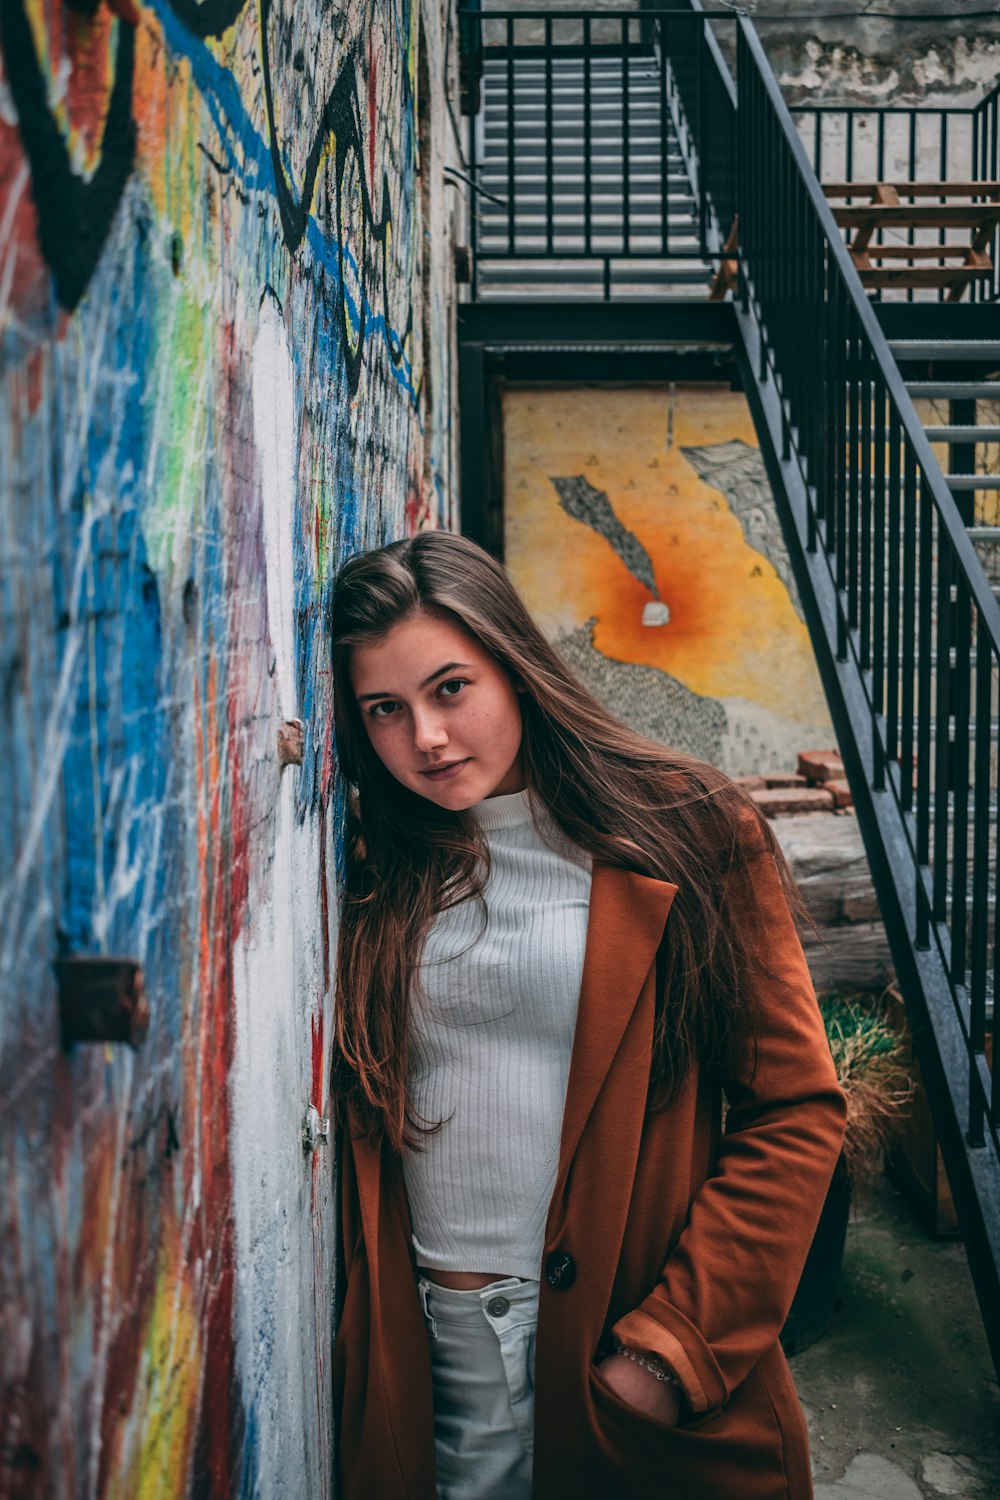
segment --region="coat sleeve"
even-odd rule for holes
[[[744,876],[729,893],[733,915],[754,923],[771,978],[754,978],[757,1022],[755,1055],[737,1075],[723,1079],[730,1108],[714,1169],[693,1198],[687,1223],[656,1285],[643,1302],[617,1322],[613,1331],[624,1344],[656,1353],[676,1375],[690,1408],[698,1414],[724,1404],[777,1337],[787,1315],[841,1147],[846,1111],[809,974],[773,857],[754,828],[755,851]]]

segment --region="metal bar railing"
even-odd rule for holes
[[[997,181],[996,121],[1000,97],[996,89],[976,107],[940,106],[797,104],[789,109],[820,182],[950,181],[954,182]],[[973,282],[969,294],[971,301],[992,301],[1000,297],[1000,229],[991,240],[992,279]],[[877,300],[900,294],[908,300],[946,300],[948,287],[915,291],[912,287],[894,295],[877,288],[872,295]],[[906,243],[949,245],[945,229],[921,231],[907,230]],[[878,230],[873,241],[877,246],[887,241],[886,231]]]
[[[915,876],[909,938],[917,951],[932,947],[940,954],[969,1061],[969,1115],[962,1125],[970,1144],[990,1136],[997,1151],[997,1092],[984,1059],[995,946],[997,779],[996,717],[1000,708],[1000,610],[934,455],[795,126],[752,27],[741,19],[738,36],[740,274],[766,350],[767,374],[781,395],[786,452],[792,431],[796,456],[809,487],[810,534],[827,561],[836,604],[835,656],[854,663],[868,700],[875,763],[869,769],[873,786],[890,790]],[[827,379],[807,378],[802,351]]]
[[[997,181],[1000,168],[998,158],[998,111],[1000,107],[1000,83],[980,103],[973,112],[973,178],[978,181]],[[977,301],[1000,299],[1000,227],[992,235],[990,246],[993,275],[989,286],[981,281],[973,290]]]
[[[507,220],[508,250],[511,255],[515,254],[517,241],[516,228],[517,198],[515,164],[515,124],[514,111],[515,91],[514,68],[514,18],[508,17],[505,24],[507,52],[506,69],[506,119],[507,141]]]
[[[481,60],[488,119],[502,121],[506,140],[478,141],[470,124],[470,159],[476,184],[506,194],[503,209],[493,197],[472,206],[475,257],[500,262],[556,257],[561,261],[591,261],[602,266],[604,296],[610,296],[615,263],[714,256],[731,228],[736,209],[735,90],[707,18],[732,29],[736,19],[731,11],[709,13],[679,5],[644,8],[641,14],[596,8],[459,10],[469,45]],[[674,152],[672,99],[703,147],[697,161],[690,161],[692,231],[676,222],[689,211]],[[649,63],[641,90],[634,85],[635,61]],[[556,89],[567,80],[572,84],[556,108]],[[650,126],[654,119],[660,128],[658,143]]]

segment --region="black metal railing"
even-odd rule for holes
[[[996,90],[976,107],[940,106],[796,105],[789,108],[818,179],[823,183],[964,183],[997,181],[997,94]],[[994,231],[990,243],[993,277],[972,283],[969,293],[970,301],[993,301],[1000,295],[1000,233]],[[948,288],[875,292],[877,299],[945,300]],[[945,229],[906,230],[905,244],[927,247],[949,243]],[[878,245],[891,242],[889,234],[879,229],[872,242]]]
[[[702,243],[710,254],[716,255],[727,238],[737,213],[737,106],[736,89],[707,15],[699,4],[691,4],[679,23],[675,14],[648,12],[654,19],[652,33],[679,106],[677,126],[698,197]]]
[[[470,133],[474,182],[502,201],[490,237],[473,238],[477,257],[603,257],[606,296],[612,258],[699,253],[717,260],[732,223],[738,223],[737,323],[745,354],[746,384],[800,568],[803,597],[845,755],[893,951],[907,997],[995,1360],[1000,1370],[1000,1096],[986,1054],[997,1038],[1000,985],[997,854],[1000,843],[1000,611],[948,481],[942,473],[809,156],[803,133],[826,176],[837,112],[799,112],[797,129],[749,20],[706,12],[692,0],[687,7],[633,12],[490,12],[482,56],[505,75],[503,155],[485,164]],[[873,158],[865,160],[861,110],[844,117],[838,181],[888,178],[896,113],[906,116],[900,171],[916,182],[924,159],[921,130],[936,128],[937,169],[967,128],[960,176],[971,183],[996,180],[999,94],[995,92],[975,111],[931,111],[936,127],[912,123],[912,112],[874,111]],[[651,226],[637,224],[629,70],[637,59],[655,84],[662,136],[651,174],[662,201]],[[668,131],[677,142],[695,214],[680,250],[671,219]],[[601,151],[595,78],[605,68],[621,83],[617,105],[600,102],[616,144]],[[553,83],[568,78],[581,106],[559,138]],[[722,26],[735,28],[736,88],[718,42]],[[573,189],[563,173],[566,139],[572,141]],[[525,62],[534,87],[514,88]]]
[[[993,1245],[967,1238],[985,1305],[996,1311],[1000,1095],[987,1060],[987,1031],[996,1043],[1000,948],[996,940],[997,851],[1000,834],[997,723],[1000,712],[1000,609],[804,148],[752,26],[741,21],[738,38],[740,304],[759,328],[758,382],[771,385],[780,415],[777,448],[783,461],[798,466],[804,497],[801,542],[822,577],[831,656],[849,667],[864,721],[851,726],[867,781],[905,934],[889,934],[911,947],[956,1114],[965,1140],[969,1170],[983,1185],[977,1210],[993,1217]],[[1000,1360],[999,1326],[990,1333]]]
[[[600,263],[605,296],[610,296],[613,268],[627,262],[706,259],[717,250],[719,226],[724,239],[735,211],[734,97],[723,85],[712,54],[718,47],[702,16],[688,8],[607,11],[591,7],[575,10],[459,10],[465,42],[482,59],[484,117],[469,123],[468,157],[477,195],[469,223],[476,296],[479,264],[539,260]],[[695,161],[676,136],[694,116],[699,120],[699,137],[712,143]],[[735,26],[735,15],[724,12],[719,24]],[[711,205],[718,202],[725,224],[713,217]]]
[[[977,181],[996,181],[1000,167],[998,148],[998,110],[1000,106],[1000,83],[981,102],[972,112],[973,124],[973,175]]]

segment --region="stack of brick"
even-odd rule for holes
[[[797,770],[793,773],[741,776],[735,781],[744,788],[755,803],[768,817],[815,812],[836,812],[852,807],[852,800],[840,754],[834,750],[801,751],[797,758]]]

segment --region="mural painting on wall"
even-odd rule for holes
[[[302,1147],[307,1106],[326,1115],[336,861],[332,719],[323,622],[333,571],[344,553],[446,518],[447,370],[443,272],[427,263],[430,226],[419,222],[417,56],[423,18],[411,0],[139,0],[0,0],[0,730],[5,789],[0,824],[0,1132],[5,1188],[0,1204],[0,1494],[59,1497],[326,1495],[330,1485],[329,1352],[333,1292],[332,1161],[321,1132],[314,1151]],[[143,966],[152,1022],[144,1046],[61,1046],[52,964],[60,955],[127,954]],[[291,718],[304,721],[303,764],[280,768],[276,730]],[[440,54],[439,17],[426,10],[429,44]]]
[[[831,743],[832,729],[748,408],[742,395],[716,386],[512,389],[503,395],[505,562],[531,609],[579,675],[614,712],[640,732],[710,761],[733,775],[788,768],[803,745]]]

